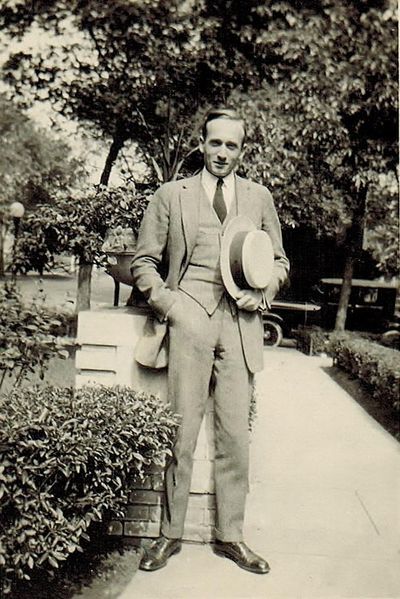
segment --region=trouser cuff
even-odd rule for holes
[[[241,532],[235,531],[227,531],[223,532],[217,529],[215,529],[215,539],[219,541],[227,543],[230,542],[243,542],[243,535]]]

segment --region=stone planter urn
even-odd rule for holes
[[[140,306],[145,304],[141,295],[134,286],[130,266],[133,258],[135,254],[137,239],[132,229],[119,226],[109,230],[102,247],[103,252],[107,255],[107,260],[106,273],[113,277],[115,283],[114,304],[117,307],[119,298],[119,289],[120,283],[133,287],[131,295],[127,301],[127,305],[132,306]]]

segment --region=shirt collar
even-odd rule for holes
[[[201,179],[204,187],[211,189],[210,188],[215,190],[216,185],[219,177],[215,176],[211,173],[204,167],[201,174]],[[233,170],[230,174],[223,178],[223,186],[229,188],[233,188],[235,181],[235,176]]]

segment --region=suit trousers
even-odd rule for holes
[[[211,317],[201,305],[182,291],[177,291],[178,299],[174,305],[169,324],[169,346],[168,395],[171,406],[181,417],[181,423],[179,427],[172,457],[166,467],[166,500],[161,529],[163,535],[169,538],[182,538],[190,489],[194,452],[200,427],[209,395],[213,395],[215,415],[215,442],[216,538],[228,542],[241,541],[248,484],[249,456],[249,440],[248,419],[252,377],[246,366],[241,342],[236,304],[224,295]]]

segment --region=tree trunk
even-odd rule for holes
[[[3,224],[0,220],[0,276],[4,276],[5,274],[5,269],[4,250],[4,229]]]
[[[335,323],[335,331],[344,331],[345,329],[348,308],[351,290],[354,267],[354,258],[353,253],[350,253],[346,256],[343,277],[343,279]]]
[[[346,238],[346,246],[347,250],[346,255],[343,275],[343,279],[339,302],[335,323],[335,331],[344,331],[345,329],[353,275],[355,265],[360,256],[362,249],[364,226],[366,207],[367,188],[363,187],[357,191],[357,200],[356,207],[354,211],[352,224],[347,233]]]
[[[77,313],[82,310],[90,309],[91,286],[92,264],[83,262],[81,261],[79,265],[77,287],[76,310]]]
[[[122,136],[116,133],[111,144],[106,160],[103,171],[101,175],[100,182],[101,185],[107,186],[109,181],[110,175],[114,164],[118,156],[118,155],[124,144],[125,140]]]
[[[92,269],[93,265],[94,264],[80,261],[79,265],[77,285],[76,306],[76,311],[77,313],[82,310],[90,309]],[[117,133],[116,133],[111,144],[105,163],[100,179],[100,184],[106,186],[108,185],[109,180],[112,168],[125,141],[123,137]]]

